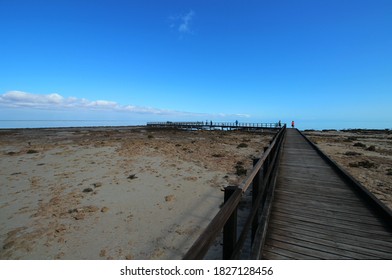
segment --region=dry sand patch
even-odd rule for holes
[[[251,169],[253,156],[258,155],[267,144],[273,135],[247,132],[201,131],[185,131],[136,128],[74,128],[62,129],[0,130],[0,246],[0,259],[180,259],[218,210],[223,198],[222,187],[240,183],[245,176],[237,174],[239,164],[245,171]]]

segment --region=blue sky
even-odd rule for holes
[[[0,0],[0,120],[31,119],[86,119],[154,121],[167,120],[197,120],[266,122],[280,120],[287,123],[294,119],[300,128],[363,127],[392,129],[392,1],[388,0],[324,0],[280,0],[239,1],[221,0],[176,1],[74,0],[54,1]]]

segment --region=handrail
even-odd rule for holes
[[[251,123],[229,122],[210,122],[206,121],[206,122],[201,121],[195,122],[172,122],[168,121],[166,122],[147,122],[147,126],[156,127],[207,127],[205,128],[212,127],[222,127],[229,128],[227,127],[236,128],[281,128],[278,123]]]
[[[243,194],[254,181],[256,177],[261,177],[263,172],[265,172],[265,177],[259,182],[260,186],[253,186],[261,189],[252,208],[259,208],[263,198],[266,199],[266,189],[273,190],[270,184],[274,184],[274,175],[276,175],[277,165],[277,161],[285,134],[286,130],[286,124],[282,127],[271,142],[269,146],[254,166],[249,176],[237,187],[223,206],[185,255],[182,259],[202,259],[218,235],[222,230],[231,216],[235,215],[238,205],[241,200]],[[257,215],[251,211],[251,218],[247,220],[245,230],[249,230],[250,226],[249,225],[255,218],[259,219]],[[235,257],[239,250],[239,247],[237,243],[233,249],[230,258]],[[243,244],[243,233],[238,241]],[[236,232],[237,228],[235,227],[234,231]],[[256,204],[258,200],[260,204]],[[256,232],[257,228],[253,230]]]
[[[253,227],[252,238],[252,253],[253,259],[258,259],[258,256],[261,252],[264,242],[266,230],[268,223],[270,211],[272,203],[277,174],[277,169],[281,148],[283,141],[283,137],[278,137],[278,143],[275,145],[276,149],[272,154],[272,158],[264,177],[265,177],[264,187],[261,191],[259,188],[256,189],[258,182],[253,179],[253,202],[251,211],[247,219],[236,247],[233,251],[232,258],[238,258],[242,246],[246,238],[246,234],[249,230],[253,222],[254,229]],[[259,208],[261,208],[261,220],[255,223],[253,219],[259,215]],[[264,203],[263,207],[259,207],[262,201]],[[257,250],[257,254],[253,252]]]
[[[283,132],[283,130],[281,130],[275,135],[277,135],[271,142],[266,151],[264,151],[261,157],[257,163],[253,168],[250,174],[239,186],[243,193],[248,189],[257,173],[263,165],[266,160],[269,156],[272,150],[276,144],[277,140],[279,137]]]

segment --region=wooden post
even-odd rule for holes
[[[237,239],[237,207],[236,207],[229,219],[227,221],[223,229],[223,259],[226,260],[231,259],[231,256],[234,250]],[[226,203],[230,197],[238,188],[237,186],[229,186],[224,189],[224,202]]]
[[[265,181],[266,175],[268,171],[269,167],[269,155],[265,160],[264,164],[263,165],[263,176],[264,180],[263,184],[264,186],[266,182]],[[269,148],[268,147],[264,147],[264,152],[267,152],[265,151]]]
[[[256,207],[255,202],[260,191],[260,184],[261,180],[260,176],[262,171],[262,169],[259,169],[256,175],[253,180],[252,185],[252,208],[255,207]],[[251,238],[251,242],[252,244],[257,230],[258,224],[259,211],[257,210],[254,218],[252,222],[252,229]],[[255,166],[260,159],[259,158],[255,158],[254,160],[253,158],[253,166]]]

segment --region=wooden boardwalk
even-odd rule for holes
[[[193,130],[249,130],[280,129],[282,124],[276,123],[250,123],[230,122],[212,122],[205,121],[207,122],[148,122],[146,127],[165,128],[173,128]]]
[[[283,152],[278,171],[278,176],[269,224],[262,255],[263,259],[392,259],[392,228],[391,219],[386,219],[377,212],[362,195],[341,177],[331,165],[319,155],[316,151],[296,129],[287,129],[286,137],[283,148]]]

